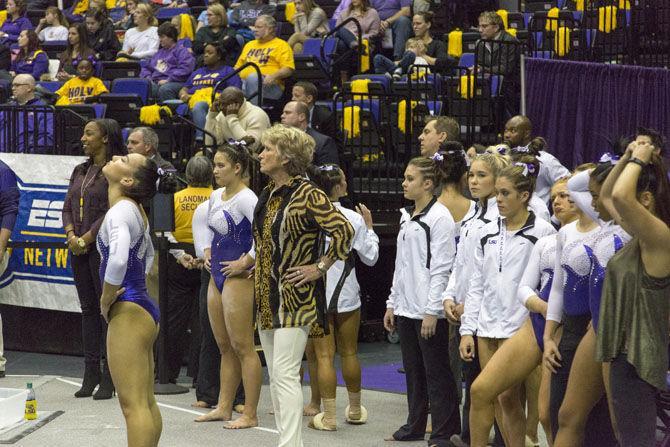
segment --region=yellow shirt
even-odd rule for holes
[[[174,202],[175,230],[172,234],[178,242],[187,243],[193,243],[192,224],[193,215],[198,205],[204,202],[210,198],[212,192],[212,188],[194,187],[188,187],[174,194]]]
[[[56,104],[57,105],[83,104],[86,98],[108,92],[108,90],[100,79],[95,77],[92,77],[85,81],[82,80],[78,77],[74,77],[66,82],[61,88],[55,92],[60,96]]]
[[[258,65],[262,75],[266,75],[275,73],[280,69],[286,67],[295,69],[293,51],[286,41],[278,38],[275,38],[267,42],[261,43],[256,40],[252,40],[245,45],[234,68],[238,68],[246,62],[252,62]],[[255,71],[251,68],[246,68],[240,73],[240,77],[244,79]]]

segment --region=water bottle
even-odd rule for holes
[[[25,414],[25,420],[32,420],[37,419],[37,403],[32,383],[27,383],[28,394],[26,399]]]

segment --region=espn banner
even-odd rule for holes
[[[85,161],[85,157],[53,155],[11,154],[0,153],[0,159],[12,169],[16,176],[20,195],[20,204],[16,224],[11,237],[11,241],[54,242],[62,244],[62,248],[12,248],[9,256],[5,256],[6,262],[0,266],[0,303],[21,306],[75,312],[81,312],[74,283],[70,262],[70,254],[66,246],[62,220],[62,210],[72,170],[77,165]]]

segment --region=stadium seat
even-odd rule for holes
[[[26,16],[30,21],[33,26],[36,27],[38,26],[41,19],[45,17],[45,10],[41,9],[28,9],[26,12]]]
[[[458,63],[459,67],[473,67],[475,64],[475,54],[473,53],[463,53]]]
[[[125,8],[121,7],[116,7],[108,10],[109,17],[113,22],[117,22],[121,20],[122,20],[125,15]]]
[[[190,14],[190,11],[188,7],[184,8],[174,8],[160,7],[156,12],[156,19],[160,21],[165,21],[169,20],[173,17],[182,14]]]
[[[58,59],[59,54],[65,51],[67,46],[67,41],[50,41],[48,42],[42,42],[41,45],[43,51],[45,51],[50,59]]]
[[[391,81],[386,75],[374,74],[361,74],[359,75],[355,75],[351,77],[352,81],[359,79],[369,79],[368,89],[370,93],[391,93]]]
[[[101,61],[98,65],[98,77],[104,81],[107,80],[111,81],[120,78],[134,78],[138,77],[141,71],[141,64],[136,61],[117,62],[113,61]]]
[[[112,87],[109,93],[116,94],[136,94],[141,100],[143,105],[147,105],[151,90],[151,83],[148,79],[140,78],[120,78],[114,80],[112,83]]]
[[[321,51],[322,45],[322,39],[311,38],[305,41],[302,54],[294,56],[295,66],[295,71],[294,78],[313,82],[316,84],[326,84],[330,85],[331,79],[331,61],[336,45],[336,38],[330,38],[323,40],[323,56]]]
[[[63,83],[59,81],[38,81],[37,85],[42,87],[51,92],[54,93],[61,87],[62,87]]]

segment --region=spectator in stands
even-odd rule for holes
[[[97,59],[103,61],[110,61],[114,60],[121,46],[114,30],[113,25],[103,12],[94,10],[88,12],[85,19],[88,45],[94,50]]]
[[[261,84],[263,97],[275,100],[282,98],[284,87],[284,79],[288,78],[293,74],[294,68],[293,52],[287,42],[275,36],[276,28],[276,20],[270,15],[261,15],[256,20],[254,31],[256,39],[247,43],[244,48],[234,68],[238,68],[248,62],[252,62],[259,66],[263,79],[258,78],[256,71],[251,68],[244,69],[240,74],[243,81],[243,87],[245,94],[255,105],[259,102],[256,94]]]
[[[290,101],[285,106],[281,118],[281,123],[288,126],[295,127],[305,132],[313,138],[316,144],[313,156],[313,164],[317,166],[328,164],[332,164],[339,165],[339,158],[337,145],[333,139],[316,131],[308,126],[309,109],[306,104],[298,101]]]
[[[89,0],[89,4],[87,12],[92,11],[99,11],[103,13],[107,18],[108,16],[108,11],[107,4],[106,0]]]
[[[427,50],[418,52],[406,51],[397,63],[380,54],[375,55],[373,62],[376,73],[384,73],[396,67],[402,67],[406,73],[410,65],[415,63],[416,57],[420,57],[436,71],[443,72],[451,66],[456,65],[456,61],[448,55],[444,41],[437,39],[433,39],[430,31],[433,21],[433,12],[419,12],[414,15],[412,21],[412,25],[415,37],[423,41]]]
[[[403,75],[411,75],[423,77],[430,72],[430,68],[427,68],[428,62],[422,57],[426,52],[427,48],[425,44],[421,39],[415,38],[410,38],[406,40],[405,51],[402,59],[398,62],[394,62],[387,58],[381,55],[376,55],[374,59],[375,73],[381,74],[392,75],[394,80],[400,80]],[[413,69],[412,73],[409,72],[412,65],[425,67]]]
[[[359,22],[361,29],[361,38],[368,40],[370,47],[368,51],[372,52],[372,39],[376,37],[379,33],[380,27],[380,20],[378,12],[370,6],[370,0],[351,0],[350,5],[342,13],[337,20],[336,25],[338,26],[351,16]],[[357,49],[360,44],[358,40],[357,29],[354,23],[349,22],[338,30],[336,34],[338,38],[337,49],[337,54],[342,55],[350,49],[353,50]],[[348,58],[343,60],[342,66],[338,67],[340,72],[346,72],[342,76],[344,81],[355,64]]]
[[[501,45],[494,42],[487,42],[483,44],[478,43],[476,50],[476,60],[479,67],[489,74],[501,74],[506,75],[518,70],[517,64],[519,51],[512,45]],[[479,24],[478,28],[482,40],[491,41],[514,42],[518,43],[517,39],[506,31],[501,17],[494,11],[485,11],[479,17]]]
[[[16,148],[16,152],[23,153],[43,153],[47,148],[52,147],[54,127],[52,111],[43,110],[30,110],[26,112],[19,107],[16,112],[6,111],[0,114],[0,151],[3,151],[4,147],[10,145]],[[17,74],[12,81],[12,95],[14,99],[7,104],[16,106],[46,106],[44,102],[35,95],[36,80],[29,74]]]
[[[124,16],[119,20],[114,23],[114,28],[118,30],[127,30],[135,26],[134,19],[134,11],[138,4],[138,0],[127,0],[124,10]]]
[[[318,95],[318,91],[316,87],[313,83],[305,81],[298,81],[294,86],[292,90],[292,101],[297,101],[305,103],[309,109],[308,126],[317,131],[334,139],[338,139],[335,114],[331,111],[329,107],[315,104]]]
[[[175,171],[174,166],[168,161],[162,158],[158,150],[159,144],[159,139],[157,133],[152,129],[148,127],[135,127],[129,134],[127,138],[127,147],[128,153],[137,153],[142,155],[155,161],[158,167],[166,171]]]
[[[165,348],[167,352],[166,358],[168,380],[176,382],[180,372],[184,352],[188,351],[187,347],[189,338],[187,330],[191,329],[193,336],[198,333],[191,317],[195,308],[197,314],[198,304],[197,296],[201,285],[200,281],[201,273],[196,267],[194,242],[192,228],[193,217],[197,206],[208,200],[212,192],[212,165],[206,157],[193,157],[187,164],[185,172],[188,186],[174,194],[174,231],[168,235],[170,242],[188,244],[183,248],[170,250],[167,265],[168,299],[167,313],[161,316],[167,323],[167,328]]]
[[[230,139],[238,141],[246,137],[252,137],[258,143],[264,131],[270,128],[270,120],[266,112],[261,108],[246,100],[241,89],[234,87],[227,87],[213,103],[207,116],[205,127],[207,131],[215,135],[216,141],[212,143],[210,135],[205,134],[205,144],[217,146]],[[252,151],[256,146],[255,145],[251,147]]]
[[[412,24],[410,10],[411,0],[372,0],[371,5],[378,13],[381,21],[380,26],[380,33],[385,33],[387,29],[391,29],[393,42],[393,56],[395,61],[399,61],[404,53],[406,40],[412,35]]]
[[[160,103],[170,99],[176,99],[183,84],[195,68],[195,60],[191,52],[186,48],[177,45],[177,30],[171,23],[167,22],[158,26],[158,32],[161,48],[142,69],[140,76],[152,80],[152,95]]]
[[[546,141],[541,138],[532,139],[532,124],[528,117],[520,115],[513,117],[506,122],[504,133],[504,142],[511,148],[513,152],[525,151],[529,152],[537,157],[540,163],[540,170],[537,177],[534,195],[538,197],[546,204],[550,201],[550,188],[558,179],[570,176],[570,172],[561,163],[556,157],[546,151]]]
[[[225,50],[224,64],[232,66],[235,62],[240,53],[240,45],[235,36],[235,30],[228,26],[228,21],[225,8],[220,4],[212,4],[207,9],[208,25],[198,29],[193,44],[193,51],[198,57],[200,63],[205,47],[207,43],[215,43]]]
[[[88,121],[81,138],[83,153],[88,159],[75,167],[71,175],[68,189],[63,206],[62,219],[68,247],[72,255],[70,259],[79,301],[82,311],[81,315],[83,350],[85,365],[84,378],[81,388],[75,393],[75,397],[90,397],[96,386],[101,384],[93,399],[111,399],[114,388],[107,363],[106,344],[107,326],[101,315],[100,300],[102,289],[100,278],[100,257],[96,245],[96,239],[108,207],[108,183],[102,172],[103,167],[115,156],[125,155],[120,128],[115,121],[107,119]]]
[[[196,31],[203,27],[208,25],[208,22],[207,9],[205,9],[198,15],[197,20],[197,27]],[[211,6],[215,4],[219,4],[225,7],[224,2],[223,4],[221,0],[210,0],[207,2],[207,6]]]
[[[133,16],[135,27],[128,29],[125,34],[122,50],[117,55],[116,57],[137,60],[150,60],[157,52],[159,48],[159,37],[157,31],[158,22],[154,15],[153,8],[148,4],[142,3],[137,5],[134,11]]]
[[[200,128],[204,129],[214,87],[219,82],[224,78],[234,72],[233,68],[224,64],[225,54],[225,49],[220,46],[213,43],[208,43],[205,47],[203,56],[204,66],[192,73],[179,93],[179,99],[188,104],[194,123]],[[234,87],[241,88],[242,84],[241,79],[235,74],[230,77],[226,82],[226,87]],[[203,140],[203,131],[196,129],[195,139],[198,146],[202,144]]]
[[[3,266],[6,261],[8,242],[15,224],[18,213],[20,195],[15,174],[4,162],[0,161],[0,273],[4,270]],[[2,320],[0,314],[0,378],[5,377],[5,368],[6,360],[4,357],[4,347],[2,331]]]
[[[467,150],[466,153],[470,162],[472,162],[477,155],[479,155],[483,154],[487,152],[486,147],[482,145],[477,143],[473,143]]]
[[[252,40],[256,37],[252,29],[256,22],[257,18],[263,15],[273,16],[276,6],[267,4],[264,0],[242,0],[233,10],[230,17],[231,23],[237,30],[237,34],[243,38],[245,42]]]
[[[294,54],[302,54],[304,41],[309,38],[322,38],[329,30],[328,18],[324,10],[315,4],[313,0],[295,0],[296,13],[294,16],[294,34],[290,36],[288,42],[293,50]]]
[[[12,62],[10,74],[14,75],[21,74],[30,74],[36,80],[41,79],[42,75],[47,74],[49,70],[49,60],[47,54],[39,48],[39,39],[34,30],[30,29],[21,32],[18,40],[19,52],[15,60]]]
[[[95,52],[88,46],[86,27],[83,23],[71,24],[68,30],[68,43],[65,51],[60,54],[60,63],[56,79],[62,82],[66,81],[76,76],[77,71],[76,66],[78,61],[84,59],[91,57],[95,57]]]
[[[420,154],[424,157],[430,157],[439,151],[440,145],[446,141],[459,141],[460,137],[460,126],[456,120],[447,116],[441,116],[436,118],[430,118],[426,123],[422,132],[418,137],[420,144]]]
[[[94,70],[94,60],[92,55],[89,58],[80,60],[77,65],[77,76],[69,80],[59,89],[55,93],[60,96],[55,105],[83,104],[86,98],[109,92],[103,82],[98,78],[93,76]]]
[[[20,33],[25,30],[32,30],[33,26],[29,19],[26,16],[27,7],[25,0],[7,0],[6,5],[7,18],[6,19],[0,28],[0,44],[9,46],[9,45],[17,43]]]
[[[49,6],[45,12],[45,17],[41,19],[35,31],[38,35],[40,41],[44,42],[59,41],[66,41],[68,36],[68,22],[61,10],[54,6]]]
[[[196,24],[195,18],[189,14],[178,14],[180,15],[173,16],[170,22],[174,25],[178,32],[178,39],[177,44],[188,48],[192,48],[194,40],[195,40]]]

